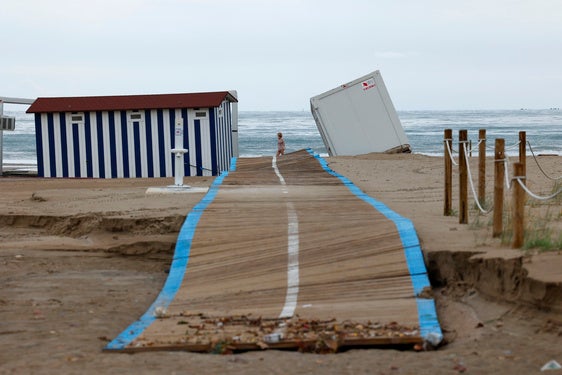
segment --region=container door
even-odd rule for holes
[[[144,112],[139,110],[127,111],[127,117],[128,161],[128,168],[130,177],[148,177],[148,167],[145,123]]]
[[[212,155],[211,146],[211,135],[209,113],[209,109],[205,108],[188,109],[188,125],[189,143],[187,160],[189,167],[189,175],[194,176],[211,176],[214,155]]]

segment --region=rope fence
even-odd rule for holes
[[[562,188],[553,194],[546,196],[540,196],[536,194],[535,194],[527,188],[525,184],[522,181],[526,178],[523,176],[514,176],[513,178],[512,176],[512,181],[516,181],[527,194],[533,198],[537,200],[550,200],[556,198],[561,192],[562,194]]]
[[[476,191],[474,187],[474,184],[470,168],[469,158],[466,159],[466,167],[468,174],[468,179],[475,202],[480,211],[484,214],[488,214],[488,213],[492,212],[493,208],[489,210],[485,210],[480,202],[480,200],[476,193]],[[464,142],[463,147],[465,147],[465,153],[467,153],[466,146],[466,142],[465,144]]]
[[[469,158],[472,154],[472,144],[468,139],[467,130],[459,130],[459,143],[458,162],[454,158],[454,151],[452,146],[453,138],[451,129],[445,129],[444,136],[445,187],[444,196],[444,215],[449,216],[453,214],[452,203],[452,165],[459,168],[459,224],[468,224],[468,184],[472,194],[475,205],[481,213],[486,215],[493,212],[493,237],[499,237],[503,231],[503,220],[504,190],[512,190],[512,202],[513,248],[519,248],[523,245],[524,229],[524,205],[526,197],[542,201],[552,200],[562,194],[562,188],[549,195],[541,195],[533,192],[527,187],[526,160],[526,150],[528,146],[533,158],[541,173],[547,178],[555,182],[555,188],[562,177],[553,177],[545,172],[531,147],[531,143],[527,141],[525,132],[519,132],[519,141],[507,148],[519,148],[519,160],[512,164],[506,153],[505,140],[500,138],[495,140],[494,155],[494,194],[493,203],[489,209],[484,208],[487,204],[485,195],[486,187],[486,135],[485,129],[480,129],[477,143],[479,160],[478,167],[478,193],[475,186],[473,174],[470,165]],[[514,172],[510,178],[510,168]]]
[[[543,169],[537,159],[530,143],[531,142],[528,142],[528,146],[531,153],[539,169],[543,174],[546,178],[555,181],[557,181],[562,179],[562,176],[554,177],[549,176]]]

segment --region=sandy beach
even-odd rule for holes
[[[184,352],[151,352],[132,354],[102,353],[107,343],[145,312],[158,294],[167,276],[177,234],[187,214],[205,193],[146,195],[146,188],[171,184],[173,179],[44,179],[22,176],[0,176],[0,374],[146,373],[249,374],[278,373],[367,374],[539,374],[542,366],[552,359],[562,364],[562,248],[547,251],[512,249],[508,236],[492,238],[491,215],[479,215],[471,203],[469,224],[461,225],[457,216],[443,216],[443,158],[411,154],[405,155],[368,154],[354,157],[334,157],[326,159],[332,169],[350,179],[365,192],[414,222],[422,246],[445,339],[445,345],[431,351],[365,349],[325,355],[271,350],[228,355],[197,354]],[[527,226],[533,234],[546,227],[552,241],[560,243],[562,228],[562,199],[542,202],[528,200],[526,207]],[[533,159],[527,161],[527,187],[539,195],[552,195],[554,182],[545,177]],[[562,176],[562,156],[542,156],[538,158],[541,168],[551,176]],[[184,183],[196,187],[208,187],[214,179],[210,177],[189,177]],[[487,167],[487,193],[492,197],[493,161],[489,159]],[[455,172],[453,180],[453,207],[458,207],[458,176]]]

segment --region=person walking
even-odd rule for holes
[[[279,132],[277,133],[278,141],[277,139],[278,147],[278,148],[276,156],[280,156],[284,155],[285,151],[285,142],[283,138],[283,136],[281,132]]]

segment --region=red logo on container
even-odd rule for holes
[[[362,84],[361,84],[364,91],[372,88],[376,86],[375,84],[375,80],[372,78],[371,78],[367,80],[362,82]]]

